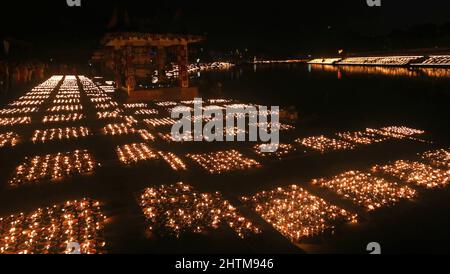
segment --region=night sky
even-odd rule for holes
[[[30,43],[35,50],[40,53],[77,51],[81,54],[98,46],[98,40],[108,29],[108,23],[116,9],[120,21],[111,29],[139,31],[189,33],[206,35],[208,40],[205,46],[215,49],[249,48],[256,53],[262,52],[274,55],[284,55],[334,52],[339,48],[379,49],[381,47],[391,47],[397,34],[405,44],[420,47],[433,47],[445,43],[440,40],[442,33],[448,36],[450,17],[450,1],[446,0],[421,1],[417,0],[382,0],[382,7],[369,8],[365,0],[319,1],[294,1],[290,0],[264,1],[243,0],[213,1],[190,0],[178,1],[153,1],[131,0],[126,1],[82,0],[82,8],[68,8],[65,0],[2,1],[0,21],[0,37],[11,38]],[[128,15],[130,24],[123,24],[124,13]]]

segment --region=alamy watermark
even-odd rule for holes
[[[73,242],[69,242],[66,249],[66,254],[73,254],[77,255],[81,254],[81,245],[79,243]]]
[[[381,253],[381,245],[377,242],[372,242],[367,245],[366,251],[371,252],[368,254],[376,255],[380,255]]]
[[[370,7],[381,7],[382,3],[381,4],[381,0],[366,0],[367,5]]]
[[[173,141],[189,141],[200,142],[204,141],[211,142],[232,142],[236,141],[241,142],[261,142],[268,145],[261,146],[261,152],[266,153],[272,153],[278,150],[280,138],[279,135],[281,125],[279,121],[279,112],[280,108],[277,106],[272,106],[270,110],[264,106],[232,105],[224,107],[214,106],[203,107],[203,100],[197,97],[194,101],[194,109],[180,106],[173,109],[171,115],[171,119],[180,119],[173,125],[171,133]],[[207,123],[203,126],[204,121]]]
[[[81,0],[66,0],[67,5],[70,7],[81,7]]]

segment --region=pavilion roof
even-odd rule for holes
[[[169,34],[146,33],[130,32],[118,32],[114,33],[109,33],[104,36],[101,42],[104,46],[116,47],[133,46],[161,46],[166,47],[170,46],[183,45],[200,42],[204,40],[203,36],[191,35]]]

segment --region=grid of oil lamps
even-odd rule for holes
[[[255,160],[248,158],[244,156],[236,150],[230,150],[226,151],[222,151],[210,153],[200,154],[188,154],[187,157],[191,159],[207,171],[212,174],[219,174],[239,170],[244,170],[261,167],[261,164]]]
[[[250,123],[249,126],[251,126],[259,128],[259,130],[263,130],[267,132],[270,131],[274,130],[275,126],[276,126],[278,131],[288,131],[295,130],[295,126],[290,125],[281,123],[275,123],[269,122],[261,123],[263,122],[260,122],[256,123]]]
[[[186,106],[178,106],[174,107],[170,107],[166,108],[166,111],[171,114],[176,107],[177,111],[182,112],[188,112],[190,113],[194,111],[194,109],[190,107]]]
[[[171,107],[179,105],[177,102],[170,101],[167,101],[163,102],[157,102],[156,105],[160,107]]]
[[[227,104],[232,103],[233,100],[229,99],[210,99],[207,101],[211,104]]]
[[[67,96],[76,96],[80,95],[80,90],[79,92],[78,88],[74,87],[73,89],[69,90],[63,90],[57,91],[59,92],[55,94],[58,96],[58,95],[61,96],[63,98],[67,98]]]
[[[60,128],[40,130],[35,130],[32,137],[32,142],[37,143],[41,142],[44,143],[49,141],[58,140],[69,140],[83,138],[91,135],[90,130],[86,127],[69,127],[65,128]]]
[[[297,139],[296,142],[304,146],[305,147],[324,153],[330,151],[347,150],[351,150],[356,148],[356,146],[350,143],[343,141],[326,137],[324,136],[315,136],[313,137],[309,137],[302,139]]]
[[[444,170],[432,167],[426,164],[411,161],[399,160],[392,164],[384,165],[377,165],[372,168],[372,172],[376,172],[392,176],[398,178],[407,182],[408,183],[416,185],[420,187],[430,188],[436,188],[443,187],[447,186],[450,180],[450,170]]]
[[[102,212],[100,202],[85,198],[80,200],[71,201],[45,208],[40,208],[28,214],[21,213],[16,215],[0,218],[0,254],[63,254],[72,252],[68,248],[69,243],[75,242],[80,244],[81,254],[98,254],[105,253],[105,242],[103,234],[103,229],[106,221],[106,217]]]
[[[137,124],[139,123],[137,119],[130,115],[127,115],[123,117],[123,118],[127,124],[131,125],[133,124]]]
[[[347,132],[337,133],[336,135],[343,140],[347,142],[353,143],[359,145],[369,145],[382,142],[387,141],[389,138],[383,135],[378,134],[369,132],[367,130],[363,131],[351,132]]]
[[[418,141],[422,141],[424,140],[415,139],[413,136],[423,135],[426,131],[411,128],[403,126],[392,126],[390,127],[385,127],[380,129],[368,128],[363,131],[337,133],[336,135],[343,140],[347,142],[350,142],[356,145],[366,145],[383,142],[392,139],[410,139]]]
[[[39,111],[39,108],[37,107],[27,107],[23,108],[13,108],[0,110],[0,115],[7,115],[24,114],[35,113]]]
[[[297,152],[297,147],[291,144],[281,144],[277,145],[271,144],[259,144],[254,146],[254,149],[255,153],[262,157],[268,158],[268,157],[280,159],[284,158],[291,155],[296,152]],[[266,151],[270,150],[275,152],[263,152],[263,150]]]
[[[382,128],[382,130],[395,134],[397,134],[407,136],[421,135],[425,133],[425,131],[423,130],[415,129],[403,126],[392,126],[390,127],[386,127]]]
[[[117,136],[133,134],[136,133],[136,129],[135,129],[129,125],[124,123],[120,124],[110,124],[106,126],[102,129],[102,133],[105,135]]]
[[[122,106],[126,109],[134,109],[139,108],[137,109],[143,108],[147,108],[148,106],[147,104],[143,103],[133,103],[129,104],[125,104]]]
[[[450,150],[448,149],[440,149],[432,151],[428,151],[420,155],[421,159],[433,165],[434,166],[444,168],[450,168]]]
[[[33,91],[37,90],[46,89],[50,90],[50,91],[54,89],[57,85],[63,78],[63,76],[61,75],[55,75],[51,77],[48,80],[34,88]]]
[[[50,123],[69,122],[74,122],[83,120],[85,118],[83,114],[79,113],[72,113],[68,114],[62,114],[48,115],[44,116],[43,120],[41,121],[45,124]]]
[[[4,133],[0,133],[0,148],[5,147],[7,146],[12,147],[16,146],[19,142],[21,138],[20,137],[17,133],[11,132],[8,132]]]
[[[230,136],[235,137],[239,135],[245,135],[247,134],[247,130],[242,129],[236,126],[234,127],[225,127],[224,130],[224,135],[226,136]]]
[[[396,131],[388,131],[381,129],[367,128],[369,129],[366,129],[367,132],[376,134],[388,137],[388,138],[399,139],[406,139],[409,137],[406,135],[397,133]]]
[[[114,93],[115,91],[115,90],[114,86],[100,86],[100,87],[104,92],[109,93]]]
[[[84,253],[102,253],[105,244],[100,234],[105,217],[101,214],[98,202],[86,199],[80,202],[74,201],[61,206],[39,210],[27,216],[23,214],[0,219],[0,253],[61,253],[65,251],[68,242],[80,242]],[[220,227],[220,223],[227,223],[240,237],[261,232],[258,228],[239,214],[235,208],[219,194],[200,194],[187,184],[180,184],[147,189],[141,197],[141,206],[153,232],[173,234],[179,236],[185,232],[201,232]],[[253,207],[259,215],[292,241],[297,242],[303,238],[313,236],[334,228],[336,224],[357,222],[357,215],[332,205],[295,185],[290,187],[259,193],[252,197],[243,197],[242,200]],[[330,179],[313,180],[313,184],[329,190],[371,211],[386,206],[393,205],[404,199],[413,199],[418,194],[412,188],[382,179],[372,174],[355,171],[350,171]],[[32,157],[18,167],[9,185],[14,187],[46,180],[56,180],[74,174],[90,173],[98,165],[87,150]],[[363,131],[338,133],[339,140],[321,136],[297,139],[296,143],[321,152],[353,149],[357,146],[382,142],[389,139],[404,139],[423,134],[424,131],[402,126],[377,129],[367,129]],[[122,116],[118,104],[87,78],[80,76],[80,81],[86,94],[97,110],[97,119],[123,118],[126,123],[110,124],[102,128],[103,134],[115,136],[139,133],[144,141],[155,141],[155,136],[145,129],[137,130],[130,126],[139,122],[132,116]],[[374,167],[371,172],[387,174],[417,185],[432,188],[447,185],[450,179],[450,172],[416,162],[398,161],[391,165]],[[85,116],[77,112],[82,110],[78,80],[73,76],[66,76],[48,112],[75,112],[70,114],[57,114],[44,116],[43,123],[81,121]],[[261,167],[260,163],[244,156],[235,150],[200,154],[185,155],[210,173],[216,174]],[[186,163],[172,152],[155,151],[144,143],[134,143],[116,147],[116,151],[120,161],[127,165],[162,158],[175,171],[187,170]],[[39,107],[49,98],[58,84],[63,80],[63,76],[54,76],[10,105],[9,109],[0,110],[0,115],[13,115],[39,112]],[[35,130],[32,138],[33,142],[80,138],[90,135],[89,129],[82,127]],[[270,148],[270,143],[253,147],[258,156],[282,158],[298,151],[298,146],[281,143],[275,153],[262,153],[261,148]],[[422,159],[435,166],[449,168],[450,153],[446,150],[437,150],[421,154]],[[124,109],[135,115],[155,115],[159,113],[157,109],[148,109],[147,103],[123,104]],[[0,118],[0,126],[6,126],[31,123],[31,117]],[[16,133],[0,134],[0,147],[16,145],[20,139]],[[154,118],[142,120],[148,125],[154,127],[173,125],[176,121],[170,118]],[[242,108],[249,105],[233,104],[233,100],[221,99],[211,99],[209,104],[230,104],[224,107]],[[168,101],[155,104],[169,110],[181,103]],[[176,141],[171,135],[159,133],[164,141]],[[202,108],[206,110],[216,109],[223,110],[223,106],[211,105]],[[293,126],[280,124],[280,130],[293,130]],[[190,132],[180,138],[186,141],[193,140]],[[240,132],[235,131],[225,130],[225,134],[236,135]],[[195,101],[181,101],[186,105],[192,105]],[[66,231],[63,237],[58,237],[58,231]],[[71,227],[86,225],[78,230]],[[191,107],[184,106],[186,110],[192,111]],[[202,116],[195,119],[208,120]],[[261,128],[267,125],[258,124]]]
[[[187,105],[194,105],[195,103],[199,104],[197,103],[204,103],[204,101],[202,100],[187,100],[185,101],[181,101],[182,104]]]
[[[145,143],[135,143],[131,144],[127,144],[116,148],[116,152],[121,163],[127,165],[134,164],[140,162],[158,159],[159,158],[158,154]]]
[[[224,199],[220,193],[201,193],[196,191],[189,185],[183,183],[179,183],[174,185],[164,185],[158,188],[149,188],[144,191],[140,198],[140,205],[149,225],[149,230],[154,233],[166,236],[166,235],[178,237],[185,233],[201,233],[217,229],[223,224],[228,225],[239,237],[244,238],[249,235],[260,233],[260,229],[246,218],[242,216],[230,202]]]
[[[183,171],[187,170],[187,167],[183,160],[178,157],[178,156],[171,152],[168,152],[158,151],[158,153],[164,161],[166,161],[169,165],[174,171]]]
[[[42,96],[48,98],[51,94],[53,90],[53,88],[49,89],[45,88],[33,88],[31,92],[26,93],[25,97],[26,96],[32,96],[30,97],[37,96]]]
[[[56,95],[56,99],[59,100],[68,100],[72,99],[75,100],[79,100],[81,96],[79,95],[81,94],[69,94],[67,95]]]
[[[156,140],[155,136],[146,130],[144,129],[140,129],[142,130],[138,130],[138,132],[141,137],[144,141],[154,141]]]
[[[50,97],[50,93],[46,94],[42,94],[38,95],[37,94],[33,95],[26,95],[19,98],[19,101],[37,100],[45,100],[49,98]]]
[[[31,158],[27,158],[24,163],[17,167],[13,177],[9,182],[10,187],[18,187],[27,184],[32,184],[44,180],[57,180],[73,174],[82,174],[92,172],[98,164],[95,161],[90,153],[86,150],[77,150],[72,152],[64,153],[50,154],[43,156],[36,156]]]
[[[56,87],[61,80],[62,80],[62,76],[55,76],[38,86],[34,88],[23,96],[9,105],[9,106],[14,108],[6,109],[1,111],[2,114],[12,115],[19,114],[26,114],[35,113],[40,110],[38,107],[44,103],[50,96],[52,92]],[[3,123],[14,125],[19,124],[30,123],[32,119],[27,119],[30,117],[15,117],[9,122],[4,119]],[[26,122],[23,122],[25,118]]]
[[[17,101],[10,104],[9,106],[16,107],[24,107],[39,106],[43,104],[44,102],[44,100],[25,100],[21,101]]]
[[[53,99],[53,104],[80,104],[80,99],[55,99],[54,101]]]
[[[331,179],[316,179],[312,181],[312,184],[329,190],[346,199],[350,200],[356,204],[365,208],[366,210],[371,211],[387,206],[393,205],[401,201],[415,198],[417,194],[415,190],[406,186],[400,186],[396,183],[388,181],[382,178],[377,177],[369,173],[365,173],[357,171],[350,171],[334,177]]]
[[[156,115],[160,112],[158,110],[154,109],[139,109],[141,110],[137,110],[133,113],[136,115]]]
[[[165,126],[171,126],[175,124],[176,122],[176,121],[170,118],[154,118],[150,119],[144,119],[144,123],[145,123],[150,126],[154,127]]]
[[[66,105],[56,105],[48,108],[47,111],[50,112],[54,113],[63,112],[76,112],[81,111],[83,110],[83,106],[80,104],[70,104]]]
[[[109,97],[93,97],[95,98],[90,98],[90,101],[95,104],[104,103],[112,102],[110,101],[113,100]]]
[[[311,194],[297,185],[293,185],[286,188],[278,188],[274,190],[261,192],[251,197],[243,197],[242,200],[253,208],[264,220],[270,224],[283,235],[294,242],[301,242],[302,239],[318,235],[328,231],[333,231],[336,225],[347,223],[357,223],[358,219],[357,215],[335,206],[328,203],[324,200]]]
[[[99,110],[109,110],[117,108],[118,104],[114,102],[110,102],[108,103],[103,103],[95,104],[94,107]]]
[[[109,111],[97,112],[97,119],[114,119],[122,117],[119,111],[115,110],[116,111]]]
[[[193,140],[193,136],[191,131],[187,131],[175,137],[170,133],[158,133],[158,136],[164,141],[169,143],[174,142],[189,142]]]
[[[31,117],[26,116],[24,117],[5,118],[0,118],[0,126],[8,126],[23,125],[30,124],[31,122]]]

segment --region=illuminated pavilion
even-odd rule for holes
[[[100,74],[114,79],[118,90],[123,90],[127,92],[131,101],[162,99],[182,99],[194,97],[198,92],[197,88],[190,86],[188,73],[189,57],[188,45],[202,41],[203,37],[199,36],[168,33],[161,29],[157,31],[140,30],[134,26],[127,10],[116,4],[114,11],[107,27],[108,33],[100,40],[100,49],[94,53],[92,60]]]
[[[93,61],[100,64],[101,70],[113,74],[116,84],[116,88],[125,90],[129,95],[131,100],[136,100],[172,98],[188,98],[197,95],[197,88],[189,86],[188,63],[188,45],[202,41],[202,37],[193,35],[163,34],[128,32],[116,32],[106,34],[101,41],[102,49],[94,54]],[[138,85],[138,81],[144,79],[148,80],[155,71],[157,72],[157,81],[160,85],[150,88],[146,86]],[[177,78],[167,79],[166,69],[173,64],[178,65]]]

